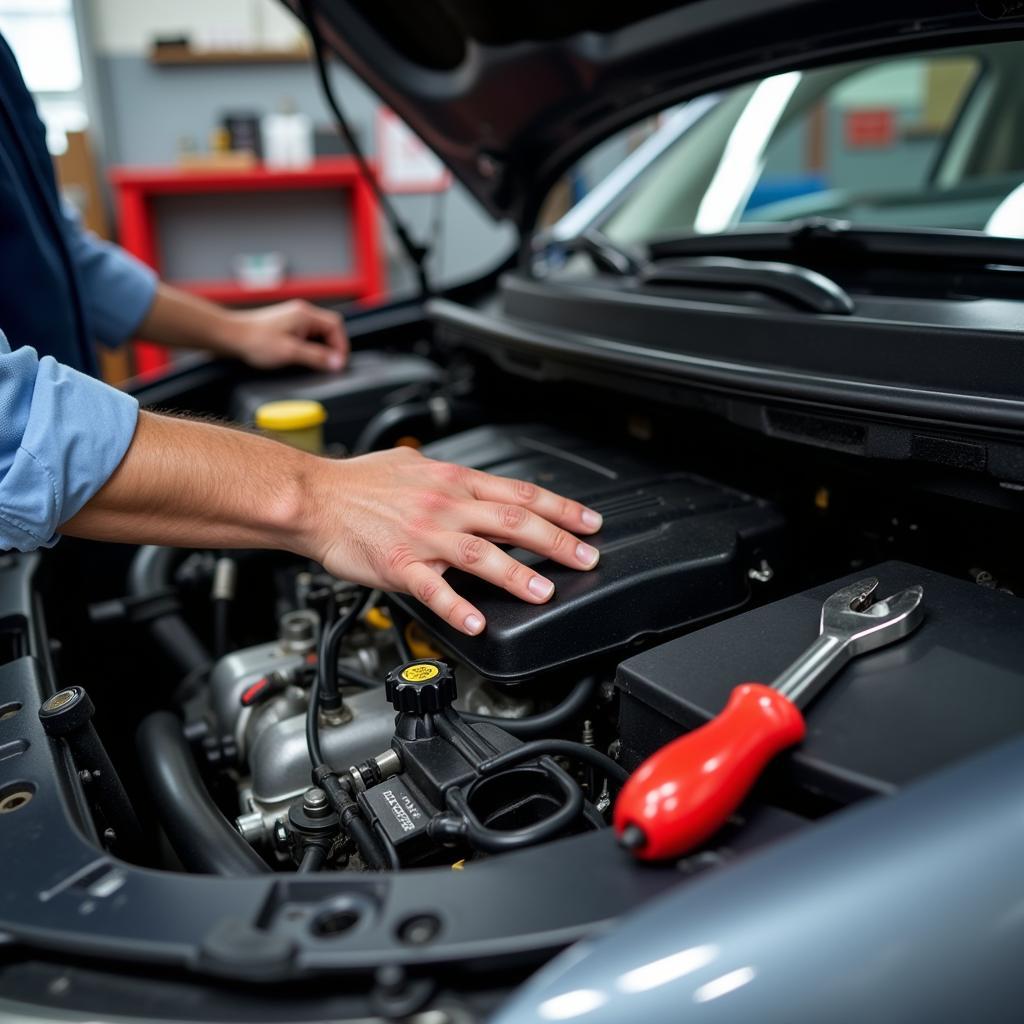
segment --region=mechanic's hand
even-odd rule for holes
[[[399,448],[342,461],[321,463],[328,478],[326,488],[317,487],[320,507],[308,511],[315,536],[307,547],[332,574],[366,585],[413,595],[456,629],[473,636],[486,627],[482,612],[458,595],[441,576],[448,567],[456,567],[483,578],[527,602],[541,605],[553,596],[553,583],[503,552],[490,538],[533,551],[574,569],[587,570],[597,565],[598,551],[574,535],[595,533],[601,526],[600,514],[530,483],[498,477],[467,468],[431,460],[408,448]]]
[[[349,354],[349,345],[340,314],[313,305],[299,299],[248,311],[239,311],[231,314],[232,352],[251,366],[268,369],[294,365],[303,365],[317,370],[338,371],[344,368]],[[319,337],[324,343],[312,340]]]

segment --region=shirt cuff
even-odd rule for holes
[[[56,544],[58,527],[72,517],[99,491],[120,463],[133,439],[138,417],[138,401],[133,397],[46,357],[39,361],[29,414],[21,443],[0,486],[0,516],[3,520],[5,540],[20,551]]]

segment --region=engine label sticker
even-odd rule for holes
[[[422,813],[416,804],[407,793],[401,792],[396,795],[392,789],[384,790],[382,795],[403,832],[411,832],[416,830],[415,820],[422,818]]]
[[[401,678],[408,682],[418,683],[427,681],[434,678],[439,675],[439,670],[436,665],[424,663],[407,666],[401,673]]]

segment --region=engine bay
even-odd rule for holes
[[[903,788],[1020,733],[1024,723],[1024,674],[1015,655],[1023,622],[1012,508],[967,483],[883,472],[848,457],[743,433],[695,412],[578,383],[538,384],[513,419],[498,415],[501,382],[487,366],[430,360],[405,350],[358,352],[350,377],[246,381],[190,401],[245,421],[264,396],[316,396],[329,409],[328,440],[337,455],[414,442],[431,457],[541,484],[603,512],[600,568],[583,576],[545,564],[557,596],[533,608],[467,575],[458,585],[486,614],[490,628],[478,639],[457,634],[408,596],[372,592],[285,553],[182,551],[65,541],[44,555],[5,555],[0,563],[0,843],[9,869],[3,928],[13,941],[51,956],[96,957],[218,984],[348,976],[379,1015],[399,1018],[433,1005],[440,992],[503,993],[564,946],[603,930],[642,903],[810,828],[868,797],[896,798]],[[685,857],[644,863],[617,843],[611,819],[618,791],[644,758],[717,714],[736,683],[769,680],[814,638],[822,600],[835,588],[874,575],[886,593],[911,584],[924,587],[924,625],[902,644],[859,657],[813,705],[804,744],[777,760],[722,830]]]

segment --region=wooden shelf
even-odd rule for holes
[[[234,65],[241,64],[296,64],[309,62],[309,53],[305,48],[240,50],[230,49],[194,49],[188,46],[163,46],[151,48],[149,60],[152,64],[160,66]]]

